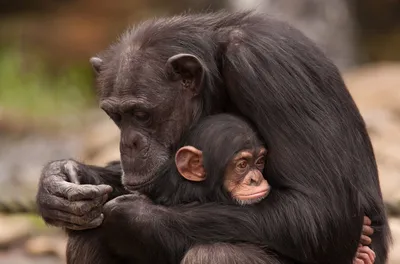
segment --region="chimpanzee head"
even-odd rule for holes
[[[219,75],[213,55],[216,51],[207,35],[199,36],[190,34],[190,30],[180,30],[183,24],[170,21],[157,20],[158,26],[154,26],[151,21],[138,28],[128,31],[118,42],[98,57],[93,57],[90,61],[97,75],[98,91],[100,106],[110,117],[120,129],[120,150],[123,172],[123,183],[129,189],[137,189],[151,183],[157,170],[171,155],[182,134],[202,116],[217,112],[223,107],[224,101],[218,93],[223,89],[215,89],[219,82]],[[162,26],[166,31],[158,29]]]
[[[180,175],[192,182],[204,182],[199,185],[203,192],[209,200],[226,202],[226,198],[232,199],[239,204],[252,204],[260,201],[267,196],[270,190],[269,184],[262,174],[265,163],[267,151],[258,137],[256,132],[251,128],[249,124],[239,117],[227,114],[219,114],[204,118],[191,130],[184,144],[177,152],[175,156],[176,167]],[[201,200],[202,196],[197,198]]]

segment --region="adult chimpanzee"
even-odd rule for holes
[[[263,234],[263,243],[283,261],[291,257],[295,262],[314,263],[350,263],[354,257],[361,232],[363,213],[371,218],[374,231],[371,248],[377,253],[376,263],[384,263],[387,257],[390,233],[383,205],[373,150],[363,120],[336,67],[307,39],[298,31],[283,23],[249,12],[231,14],[224,12],[205,15],[186,15],[163,19],[150,20],[129,31],[113,46],[99,57],[90,59],[98,75],[100,105],[121,129],[121,149],[122,183],[128,190],[140,190],[145,187],[150,196],[155,173],[174,151],[182,134],[201,117],[220,112],[233,112],[246,117],[253,123],[268,148],[268,162],[265,169],[274,191],[258,205],[266,210],[258,210],[267,219],[261,223],[250,217],[248,210],[236,206],[216,205],[180,206],[163,209],[138,195],[133,207],[130,225],[122,235],[135,237],[134,231],[147,219],[152,220],[144,231],[157,235],[149,237],[170,242],[178,241],[197,244],[211,242],[238,242],[233,238],[242,237],[248,242]],[[73,161],[56,161],[45,168],[39,187],[38,202],[42,215],[48,223],[74,229],[83,229],[97,226],[102,222],[101,207],[111,189],[108,185],[115,187],[112,197],[123,193],[116,166],[103,168],[89,166]],[[167,243],[161,246],[181,248],[182,244]]]
[[[242,119],[228,114],[220,114],[204,118],[192,128],[173,158],[165,164],[153,183],[156,187],[157,192],[154,198],[154,203],[173,206],[197,202],[203,203],[210,202],[245,205],[258,203],[267,196],[270,190],[270,186],[262,174],[264,168],[267,151],[257,136],[256,132]],[[92,235],[73,234],[74,238],[68,247],[67,256],[68,263],[138,263],[137,255],[130,256],[130,250],[132,243],[128,235],[128,241],[123,240],[117,241],[111,238],[116,234],[115,225],[123,226],[131,220],[125,210],[130,210],[130,194],[115,199],[107,203],[104,208],[105,220],[101,228],[91,230]],[[230,249],[236,254],[229,254],[230,260],[224,259],[225,263],[270,263],[276,261],[262,250],[263,245],[254,245],[243,243],[239,245],[227,244],[213,244],[211,248],[203,245],[194,245],[184,257],[182,263],[219,263],[219,253],[216,249],[222,246],[226,249]],[[140,263],[178,263],[182,257],[180,252],[165,252],[163,247],[145,243],[145,250],[151,254],[141,254]],[[359,248],[354,263],[373,263],[375,258],[372,250],[365,246]],[[77,237],[87,241],[81,245],[90,245],[91,254],[86,254],[85,247],[75,248],[75,241]],[[141,232],[137,232],[136,240],[142,243],[146,241],[146,237],[140,237]],[[370,228],[367,222],[364,228],[364,235],[370,235]],[[252,217],[257,218],[262,215],[252,212]],[[198,254],[200,251],[209,251],[209,254]],[[126,246],[128,247],[127,252],[120,249]]]

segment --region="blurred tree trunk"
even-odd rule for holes
[[[360,59],[364,62],[384,60],[400,60],[400,0],[354,0],[354,6],[355,14],[359,22],[358,24],[359,36],[358,43],[361,48],[360,52],[361,56]]]
[[[288,22],[302,31],[307,36],[315,42],[335,63],[340,69],[345,69],[355,64],[354,37],[354,20],[346,0],[229,0],[235,9],[251,8],[255,8],[259,11]]]

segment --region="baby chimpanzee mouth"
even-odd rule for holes
[[[242,195],[234,197],[235,202],[240,205],[249,205],[258,203],[268,196],[268,195],[270,192],[271,188],[267,188],[263,190],[256,193],[254,193],[250,195]]]
[[[263,195],[252,198],[245,199],[240,199],[236,198],[234,199],[237,204],[242,205],[249,205],[256,204],[260,202],[265,198],[268,196],[269,191],[268,191],[263,194]]]
[[[267,188],[258,192],[247,195],[237,195],[237,197],[243,200],[250,200],[257,199],[261,198],[262,199],[266,197],[269,193],[270,192],[270,188]]]

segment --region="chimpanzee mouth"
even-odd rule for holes
[[[266,188],[266,189],[250,195],[240,195],[234,198],[240,204],[252,204],[260,202],[262,200],[267,197],[270,192],[271,188]]]
[[[267,191],[258,192],[257,194],[254,194],[250,196],[247,196],[246,199],[241,199],[237,197],[234,199],[236,203],[243,206],[248,205],[255,204],[260,202],[265,198],[267,197],[270,191],[270,187]]]
[[[150,185],[154,182],[156,178],[151,178],[143,182],[136,184],[125,184],[125,189],[127,189],[129,191],[137,191],[146,187]]]

